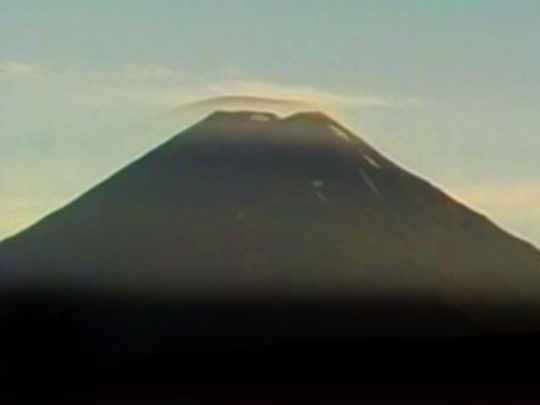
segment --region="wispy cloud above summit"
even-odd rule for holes
[[[168,82],[178,80],[185,77],[184,71],[174,66],[155,64],[127,64],[110,68],[85,68],[80,66],[68,65],[45,64],[26,62],[18,60],[0,60],[0,79],[16,81],[32,78],[38,78],[50,80],[76,80],[86,81],[90,80],[95,81],[101,80],[103,82],[109,81],[111,85],[120,81],[133,82]]]
[[[0,79],[21,79],[38,78],[42,77],[45,73],[44,67],[38,64],[28,63],[20,61],[14,60],[0,60]]]
[[[420,104],[419,100],[390,98],[368,95],[346,95],[310,86],[276,83],[261,81],[254,81],[232,80],[209,85],[209,90],[217,96],[233,95],[237,96],[241,95],[250,97],[263,96],[268,98],[283,99],[302,100],[311,104],[334,109],[342,107],[371,108],[392,108],[401,107],[407,105]]]
[[[193,73],[176,66],[160,64],[127,64],[110,68],[85,68],[74,66],[63,66],[32,63],[15,60],[0,60],[0,79],[18,82],[33,79],[42,79],[44,83],[65,83],[71,87],[75,84],[78,89],[77,96],[85,98],[94,93],[96,85],[108,92],[131,94],[138,92],[142,97],[134,97],[140,100],[146,98],[150,102],[173,108],[185,103],[214,97],[233,96],[256,97],[274,99],[300,101],[318,108],[335,111],[350,108],[364,109],[366,108],[387,109],[415,107],[422,105],[422,101],[413,97],[392,97],[375,95],[365,92],[357,94],[344,94],[337,91],[320,87],[291,83],[276,82],[253,79],[225,79],[220,80],[204,79]]]

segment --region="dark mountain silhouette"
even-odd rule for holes
[[[5,273],[42,281],[53,280],[102,286],[125,285],[164,288],[186,293],[199,291],[290,292],[294,294],[319,290],[327,292],[377,294],[395,289],[422,294],[433,293],[469,299],[525,300],[533,298],[540,292],[540,253],[530,245],[507,234],[485,218],[458,203],[426,182],[401,169],[338,123],[320,113],[301,113],[282,119],[268,113],[246,112],[216,112],[122,170],[75,201],[2,244],[0,251]]]
[[[193,341],[205,350],[255,337],[262,344],[286,338],[299,339],[364,338],[378,336],[457,336],[497,327],[533,328],[534,309],[540,297],[540,251],[507,233],[482,216],[464,206],[425,181],[397,166],[333,119],[317,112],[304,112],[281,118],[271,113],[247,111],[216,112],[123,169],[71,203],[0,245],[0,274],[2,285],[12,293],[2,295],[4,311],[0,321],[11,326],[12,346],[34,347],[31,338],[38,328],[61,351],[66,347],[86,353],[91,358],[107,358],[113,354],[149,356],[157,351],[167,357],[176,350],[193,350]]]

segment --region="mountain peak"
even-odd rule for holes
[[[327,147],[334,144],[353,143],[358,144],[363,142],[341,124],[323,112],[318,110],[298,112],[285,116],[262,110],[239,110],[235,111],[225,110],[216,110],[196,125],[202,129],[211,129],[214,134],[222,132],[230,139],[249,135],[259,139],[269,137],[275,140],[280,139],[282,144],[303,142],[304,146],[317,144]],[[364,145],[366,150],[370,148]]]
[[[317,124],[326,123],[331,124],[336,122],[322,111],[313,110],[294,113],[293,114],[281,117],[274,113],[269,111],[259,110],[237,110],[233,111],[229,110],[216,110],[208,115],[202,122],[236,121],[234,122],[245,121],[270,122],[270,121],[293,122],[312,122]]]

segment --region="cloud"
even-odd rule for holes
[[[161,64],[129,64],[110,67],[93,68],[71,65],[26,63],[12,60],[0,60],[0,80],[10,84],[9,102],[13,111],[16,105],[26,105],[19,108],[18,114],[24,109],[31,110],[34,105],[38,113],[43,110],[71,111],[77,115],[92,114],[94,110],[114,112],[125,111],[161,110],[166,111],[172,104],[172,100],[180,98],[191,98],[198,93],[200,87],[192,77],[177,66]],[[3,101],[8,100],[8,95],[6,91],[0,97],[0,107]]]
[[[298,111],[315,110],[321,109],[320,105],[313,104],[308,101],[296,99],[283,99],[267,98],[251,96],[221,96],[201,99],[194,102],[184,104],[175,109],[180,115],[185,114],[189,115],[196,119],[200,119],[205,116],[216,110],[253,110],[268,111],[280,115],[288,115]]]
[[[161,97],[162,104],[172,108],[201,99],[228,96],[241,96],[300,101],[318,108],[328,110],[339,110],[349,108],[370,108],[387,109],[415,107],[422,105],[420,100],[410,97],[386,97],[365,94],[357,95],[345,94],[321,88],[296,84],[289,84],[256,80],[224,80],[218,81],[204,80],[192,72],[188,72],[175,65],[159,64],[129,64],[107,69],[86,69],[81,67],[52,65],[30,63],[14,60],[0,60],[0,79],[16,80],[41,78],[55,85],[79,86],[77,97],[92,93],[91,86],[100,86],[106,91],[123,92],[132,95],[138,91],[143,98],[147,93],[153,101]],[[79,91],[88,88],[88,92]]]
[[[185,77],[183,71],[174,66],[155,64],[129,64],[109,69],[86,69],[74,66],[30,63],[14,60],[0,60],[0,78],[15,79],[40,78],[44,78],[52,80],[75,80],[113,82],[125,81],[128,82],[138,81],[143,82],[164,82]]]
[[[335,108],[346,107],[369,108],[393,108],[405,105],[407,103],[411,103],[412,99],[407,101],[374,96],[361,95],[357,96],[347,95],[316,88],[311,86],[291,85],[258,81],[251,81],[234,80],[217,83],[209,86],[210,96],[238,96],[263,97],[277,99],[285,99],[302,100],[311,104],[326,107]]]
[[[29,63],[19,61],[9,60],[0,61],[0,78],[9,78],[7,79],[17,78],[34,79],[43,77],[45,73],[45,69],[42,65]]]
[[[123,69],[121,73],[125,79],[130,80],[159,81],[170,80],[184,76],[180,70],[170,66],[155,64],[130,64]]]

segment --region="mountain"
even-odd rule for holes
[[[0,243],[0,355],[5,370],[27,382],[30,370],[40,381],[46,375],[52,380],[79,384],[94,381],[133,381],[150,372],[160,381],[180,374],[187,379],[197,369],[204,375],[221,363],[224,369],[244,358],[256,363],[244,370],[281,370],[295,360],[300,365],[355,356],[366,372],[402,364],[402,371],[420,358],[457,361],[482,355],[487,360],[519,347],[524,357],[536,351],[539,330],[540,252],[526,242],[517,239],[425,181],[399,167],[334,120],[319,112],[304,112],[281,118],[271,113],[253,111],[216,112],[171,139],[26,230]],[[402,342],[467,338],[457,358],[439,347],[409,345]],[[391,340],[395,346],[373,344]],[[53,376],[50,364],[61,371]]]
[[[367,300],[381,302],[429,300],[475,319],[477,309],[506,305],[523,310],[523,317],[540,296],[540,253],[533,246],[508,234],[483,216],[462,205],[432,185],[396,165],[335,120],[319,112],[301,112],[282,118],[271,113],[254,111],[217,111],[126,167],[63,208],[0,244],[0,279],[4,286],[31,288],[55,288],[117,291],[178,297],[229,297],[308,300],[316,299]]]

